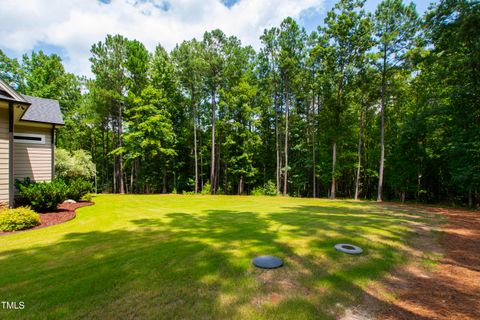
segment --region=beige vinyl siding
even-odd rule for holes
[[[51,181],[52,159],[51,130],[47,128],[24,127],[15,125],[14,133],[21,133],[40,134],[45,135],[45,144],[24,143],[14,142],[14,160],[15,168],[14,173],[15,179],[19,179],[22,180],[27,177],[35,181]]]
[[[8,132],[9,128],[8,115],[8,108],[0,108],[0,202],[8,202],[9,198],[9,176],[8,172],[9,164],[9,139]]]

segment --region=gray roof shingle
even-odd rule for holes
[[[56,124],[60,125],[64,125],[64,123],[59,103],[57,100],[48,99],[22,95],[25,100],[31,104],[22,116],[21,120],[38,122]]]
[[[64,125],[63,119],[59,103],[57,100],[29,96],[17,93],[13,88],[0,78],[0,100],[4,100],[11,101],[25,105],[29,105],[27,109],[22,116],[20,120],[60,125]]]

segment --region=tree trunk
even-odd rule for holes
[[[331,186],[330,197],[331,199],[335,199],[336,197],[336,179],[335,175],[336,165],[336,149],[337,145],[335,141],[333,144],[332,151],[332,182]]]
[[[285,86],[286,97],[285,104],[286,109],[285,112],[286,116],[285,131],[285,168],[284,177],[283,194],[285,197],[288,193],[287,187],[288,181],[288,137],[289,115],[289,111],[288,82],[287,82]]]
[[[283,111],[281,107],[280,107],[279,111],[280,115],[279,120],[280,123],[278,127],[279,135],[278,134],[279,140],[279,160],[280,188],[280,192],[282,192],[282,188],[283,182],[282,183],[283,175],[283,169],[284,157],[283,159],[284,153],[284,140],[283,129],[284,131],[283,122]]]
[[[321,99],[320,94],[318,94],[317,97],[317,118],[315,119],[319,119],[320,117],[321,102],[320,104]],[[320,192],[320,187],[319,189],[320,184],[318,182],[315,187],[318,195]],[[319,123],[315,122],[316,125],[319,125],[317,124]]]
[[[177,188],[177,179],[176,170],[173,170],[173,188],[174,188],[176,192],[174,193],[178,193]],[[174,167],[176,167],[176,162],[174,162]]]
[[[124,187],[125,193],[129,194],[128,193],[128,182],[127,171],[124,171],[124,183],[125,183]]]
[[[134,194],[134,169],[135,171],[134,161],[131,161],[131,165],[130,182],[130,193]]]
[[[224,164],[224,177],[223,192],[224,194],[228,194],[227,190],[228,184],[228,164],[226,161]]]
[[[119,176],[120,180],[119,181],[120,189],[120,193],[123,194],[125,193],[124,185],[123,158],[123,153],[120,153],[119,157],[118,155],[119,166],[118,171],[119,169]],[[123,129],[122,120],[123,122],[122,115],[123,111],[122,110],[122,106],[123,105],[119,104],[118,111],[118,144],[120,149],[122,146],[122,134]]]
[[[106,143],[105,154],[105,179],[103,183],[104,186],[108,186],[109,178],[109,161],[108,157],[109,153],[109,141],[110,143],[109,136],[109,122],[108,124],[109,118],[107,117],[105,126],[106,128],[106,134],[105,139]]]
[[[112,191],[113,193],[117,193],[117,173],[116,156],[113,156],[113,182]],[[112,117],[112,124],[111,122],[112,128],[112,149],[115,148],[115,136],[114,132],[115,132],[113,116]]]
[[[140,159],[141,158],[137,157],[134,162],[135,168],[135,191],[136,193],[140,193],[141,192],[140,183]]]
[[[358,158],[356,174],[355,191],[354,199],[358,201],[359,191],[360,178],[361,162],[361,148],[363,132],[364,122],[364,112],[363,107],[361,111],[360,124],[360,129],[359,133],[358,142],[357,154]]]
[[[106,166],[106,161],[105,134],[105,125],[102,120],[101,128],[102,142],[102,162],[101,166],[102,170],[101,174],[102,190],[104,189],[105,180]]]
[[[216,117],[215,113],[216,109],[215,104],[215,92],[212,92],[212,113],[211,117],[212,119],[211,140],[211,161],[210,180],[211,194],[215,194],[215,189],[214,187],[216,182],[215,181],[215,163],[216,165],[215,158],[215,127]]]
[[[221,176],[220,173],[221,173],[220,169],[221,165],[221,151],[222,137],[221,126],[217,132],[217,139],[218,141],[216,149],[217,153],[216,157],[215,176],[215,178],[214,192],[215,194],[218,189],[219,185]]]
[[[195,170],[194,168],[195,174],[195,186],[194,190],[196,195],[198,192],[198,165],[197,144],[197,131],[196,116],[197,112],[196,111],[196,107],[194,99],[194,91],[192,88],[191,98],[192,96],[192,110],[193,116],[194,136],[194,162]]]
[[[469,208],[473,208],[473,198],[472,189],[470,186],[468,193],[468,206]]]
[[[204,166],[203,157],[203,145],[202,132],[200,131],[199,139],[200,147],[200,187],[199,189],[203,190],[204,182],[204,175],[203,170]]]
[[[92,160],[96,163],[95,151],[96,147],[95,142],[96,138],[95,140],[95,135],[91,133],[90,135],[91,141],[90,146],[91,148],[90,153],[92,157]]]
[[[341,74],[338,85],[337,98],[337,108],[335,116],[336,117],[335,121],[337,129],[338,130],[340,126],[341,101],[341,97],[343,88],[344,72],[344,65],[342,65],[341,68]],[[331,199],[335,199],[336,197],[336,179],[335,175],[336,161],[336,148],[337,144],[336,143],[336,137],[335,136],[335,140],[333,144],[332,163],[332,176],[331,191],[330,195]]]
[[[92,129],[92,143],[93,147],[91,155],[92,155],[92,160],[95,165],[95,170],[97,170],[97,141],[96,134]],[[54,138],[58,136],[56,135],[55,135]],[[56,146],[55,144],[54,146]]]
[[[162,194],[166,194],[167,192],[167,175],[166,164],[166,160],[163,160],[162,171]]]
[[[383,53],[383,68],[382,72],[381,91],[381,135],[380,139],[381,149],[380,161],[379,176],[378,188],[377,199],[378,203],[382,201],[382,193],[383,183],[384,167],[385,149],[384,138],[385,124],[384,126],[385,118],[385,100],[386,78],[386,46]]]
[[[274,94],[274,101],[275,123],[275,133],[276,155],[276,183],[277,193],[280,193],[281,183],[281,172],[280,153],[279,132],[278,113],[277,98],[277,94],[276,89],[275,87]]]
[[[238,191],[238,195],[239,195],[243,194],[244,184],[243,176],[241,176],[239,182]]]
[[[315,135],[316,130],[315,111],[315,94],[313,94],[312,99],[312,127],[313,127],[311,132],[312,136],[312,167],[313,181],[312,190],[313,198],[316,198],[316,156]]]

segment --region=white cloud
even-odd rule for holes
[[[241,0],[229,9],[218,0],[163,0],[158,1],[112,0],[110,4],[102,4],[93,0],[24,0],[20,2],[15,0],[2,0],[2,8],[0,12],[0,28],[1,48],[20,54],[31,50],[41,42],[62,47],[65,54],[65,64],[68,71],[80,74],[91,75],[88,58],[91,45],[104,39],[107,34],[121,34],[131,39],[139,39],[151,50],[160,42],[168,51],[181,41],[201,37],[205,31],[220,28],[228,35],[235,35],[241,39],[244,44],[251,44],[258,49],[260,36],[264,29],[279,24],[287,15],[298,19],[302,12],[313,8],[320,9],[324,0],[272,0],[266,1]],[[166,12],[158,8],[168,1],[168,8]]]

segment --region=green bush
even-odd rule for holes
[[[93,163],[91,155],[89,153],[82,149],[71,152],[67,151],[67,150],[59,148],[55,150],[55,172],[57,177],[67,179],[82,177],[86,179],[89,179],[95,175],[96,171],[95,164]]]
[[[260,187],[255,187],[252,192],[252,195],[257,196],[277,196],[278,194],[276,187],[276,186],[270,179],[264,186]]]
[[[56,180],[52,182],[29,183],[21,182],[17,180],[16,184],[19,191],[20,196],[24,198],[28,204],[32,206],[35,211],[43,211],[56,209],[58,205],[67,199],[67,192],[69,188],[65,182],[61,180]]]
[[[255,196],[262,196],[264,195],[263,188],[264,187],[254,187],[254,188],[251,192],[252,195]]]
[[[75,178],[77,179],[72,179],[67,181],[66,197],[67,199],[71,199],[77,201],[81,201],[84,196],[93,191],[93,183],[86,180],[82,178]]]
[[[201,191],[201,194],[204,195],[209,195],[211,193],[211,189],[210,184],[208,181],[207,183],[205,183]]]
[[[87,194],[83,196],[81,200],[91,202],[93,198],[93,194],[89,193],[87,193]]]
[[[27,207],[21,207],[13,209],[6,209],[0,212],[0,231],[14,231],[21,230],[34,227],[40,224],[40,219],[39,214],[35,213],[34,211]]]

